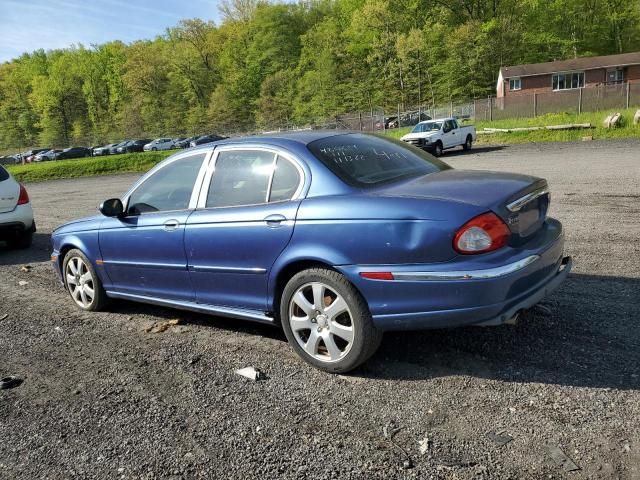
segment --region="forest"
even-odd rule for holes
[[[268,3],[261,0],[226,0],[220,6],[221,20],[218,24],[206,19],[186,19],[152,39],[127,44],[117,41],[96,45],[75,45],[65,49],[33,51],[0,65],[0,149],[46,146],[93,145],[126,138],[215,133],[227,134],[315,124],[341,113],[387,108],[440,105],[494,94],[499,67],[581,56],[614,54],[640,50],[640,0],[305,0],[298,3]]]

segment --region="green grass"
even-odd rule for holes
[[[595,127],[591,129],[553,131],[544,130],[529,132],[498,133],[486,135],[479,135],[475,144],[515,144],[545,142],[577,141],[586,136],[593,136],[594,140],[609,139],[640,138],[640,125],[633,125],[633,117],[637,109],[633,108],[625,110],[618,110],[622,115],[622,123],[620,127],[609,129],[603,127],[603,122],[607,115],[614,111],[590,112],[579,114],[562,113],[545,115],[532,118],[518,118],[492,121],[472,121],[478,132],[486,128],[511,128],[556,125],[576,123],[590,123]],[[389,131],[387,135],[398,138],[412,130],[408,127]]]
[[[9,166],[7,168],[19,182],[36,182],[56,179],[80,177],[132,172],[144,172],[176,151],[163,151],[161,152],[143,152],[100,157],[55,161]]]

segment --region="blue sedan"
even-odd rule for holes
[[[123,299],[281,325],[292,348],[307,362],[329,372],[346,372],[365,362],[378,348],[384,331],[423,329],[472,325],[498,325],[513,320],[520,311],[536,304],[564,280],[571,269],[571,258],[563,256],[564,238],[561,223],[547,216],[550,197],[545,179],[508,173],[456,170],[413,146],[393,140],[356,133],[305,132],[273,136],[228,139],[173,155],[147,173],[122,197],[103,201],[99,215],[66,223],[53,232],[52,264],[77,307],[92,311],[103,309],[110,299]]]

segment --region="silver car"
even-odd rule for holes
[[[147,144],[143,148],[144,151],[150,151],[167,150],[175,148],[173,139],[169,138],[158,138]]]
[[[27,192],[24,186],[16,181],[13,177],[4,167],[0,166],[0,241],[4,241],[8,243],[10,248],[27,248],[31,246],[33,234],[36,230],[31,203]]]

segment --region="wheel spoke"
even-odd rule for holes
[[[81,302],[81,289],[79,286],[75,286],[72,292],[72,295],[75,300],[79,302],[80,300]]]
[[[90,281],[92,280],[91,273],[87,271],[87,272],[82,275],[81,274],[80,281],[85,283]]]
[[[315,283],[312,285],[313,297],[313,304],[314,308],[318,310],[323,311],[324,307],[324,296],[325,286],[319,283]]]
[[[89,286],[88,284],[84,284],[83,287],[83,291],[86,295],[86,296],[90,298],[90,302],[93,299],[94,295],[94,289]]]
[[[331,360],[337,360],[342,354],[331,335],[330,334],[323,337],[323,341],[325,345],[330,356]]]
[[[353,327],[347,326],[342,325],[336,322],[330,322],[330,331],[332,334],[337,336],[350,343],[353,341]]]
[[[81,288],[80,291],[80,298],[82,299],[82,303],[83,305],[87,305],[91,302],[87,296],[87,295],[84,290],[84,288]]]
[[[68,264],[68,267],[73,275],[75,275],[79,272],[77,272],[77,268],[75,264],[75,258],[74,258],[70,260]]]
[[[290,320],[290,324],[293,331],[310,330],[314,327],[310,320],[308,316],[302,317],[291,316]]]
[[[307,316],[313,313],[315,307],[311,304],[309,302],[303,294],[301,290],[295,294],[293,298],[293,302],[301,309],[304,311]]]
[[[310,355],[315,357],[317,354],[318,348],[321,338],[315,329],[312,329],[308,339],[304,346],[304,350]]]
[[[68,285],[74,285],[78,284],[76,282],[75,276],[70,274],[67,274],[66,277]]]
[[[335,320],[336,317],[348,310],[348,306],[342,297],[338,296],[333,301],[327,308],[326,306],[325,312],[329,317],[330,320]]]

